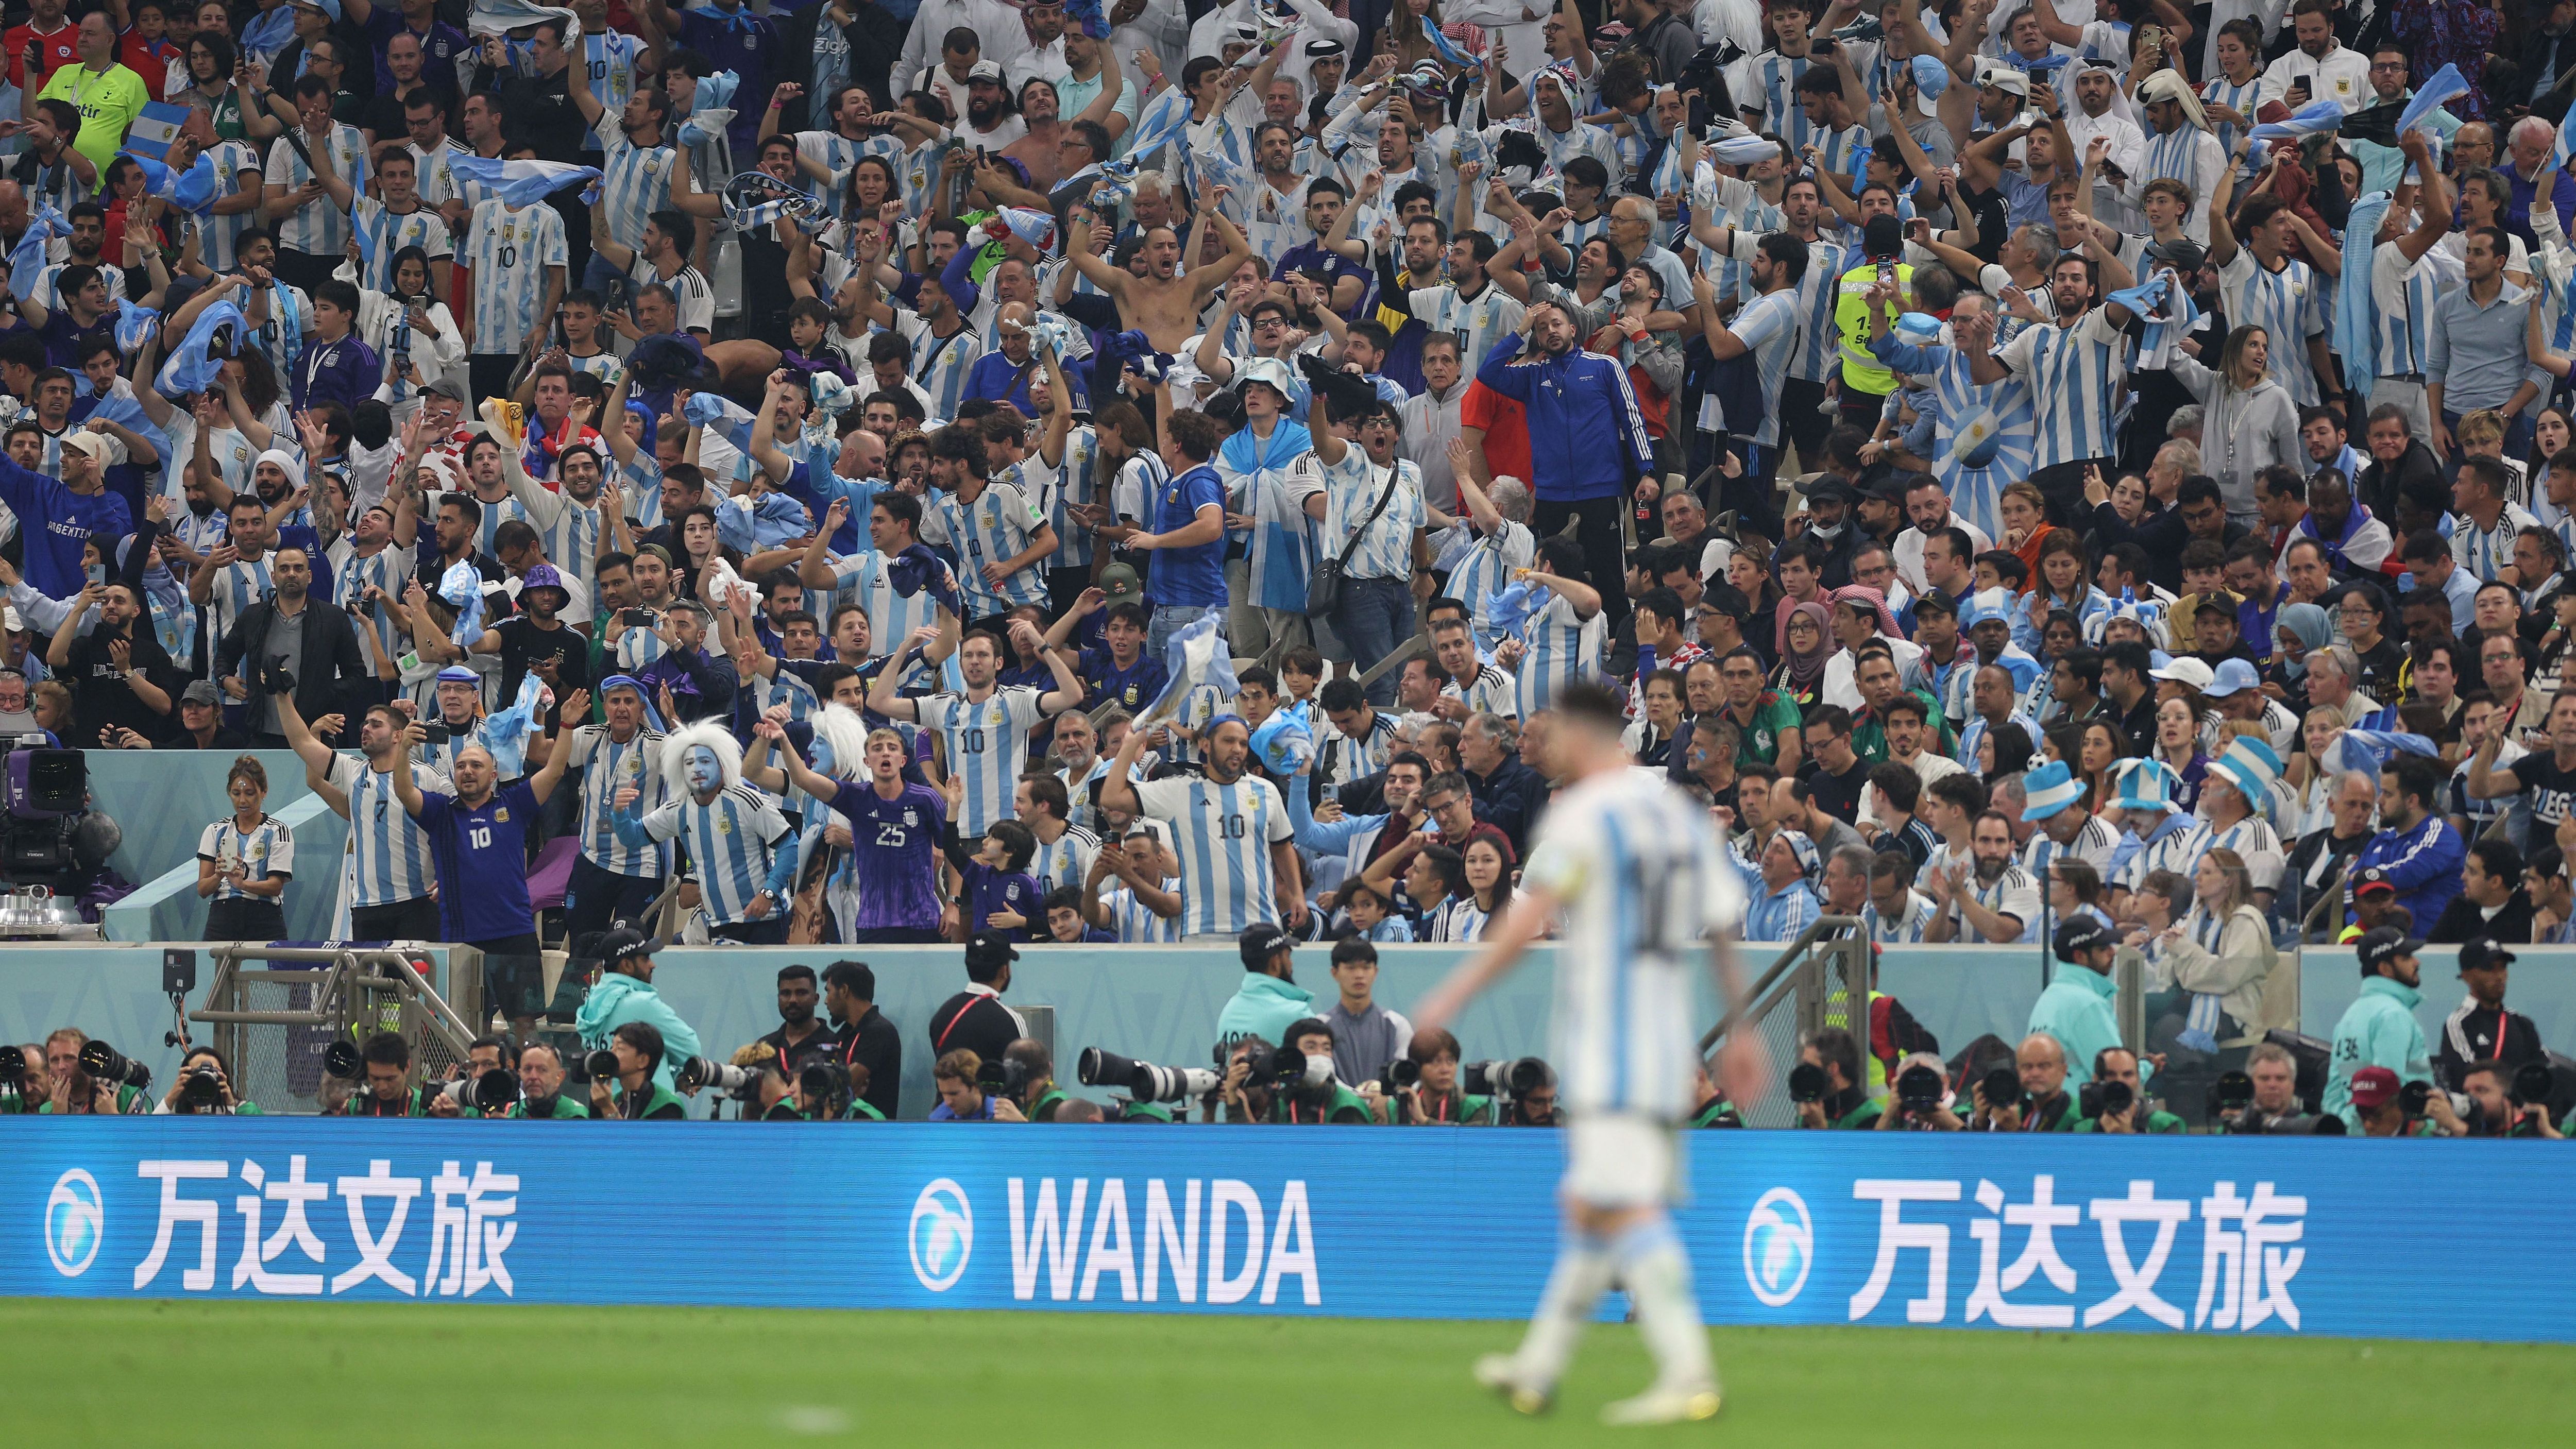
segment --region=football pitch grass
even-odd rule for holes
[[[1626,1435],[1793,1446],[2123,1443],[2361,1446],[2545,1441],[2576,1422],[2576,1350],[2555,1346],[1880,1329],[1718,1329],[1713,1337],[1728,1396],[1715,1423],[1634,1432],[1602,1429],[1598,1407],[1645,1385],[1649,1366],[1632,1328],[1601,1325],[1588,1337],[1554,1416],[1523,1421],[1469,1383],[1472,1357],[1514,1343],[1516,1324],[1025,1313],[832,1312],[743,1309],[0,1300],[0,1420],[20,1443],[233,1445],[766,1444],[804,1440],[909,1446],[999,1433],[1013,1444],[1415,1446],[1614,1442]]]

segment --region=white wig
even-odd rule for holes
[[[694,748],[703,745],[714,751],[722,773],[722,789],[741,783],[743,750],[731,732],[719,724],[709,721],[689,726],[668,736],[662,746],[660,766],[670,798],[676,799],[692,796],[694,792],[687,779],[687,761]]]
[[[858,712],[837,703],[826,703],[809,721],[817,738],[828,744],[831,754],[831,768],[823,772],[839,780],[856,781],[866,779],[865,750],[869,727]]]

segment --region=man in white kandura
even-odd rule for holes
[[[1703,808],[1655,775],[1635,769],[1621,743],[1622,715],[1617,699],[1596,683],[1580,682],[1560,693],[1546,746],[1551,773],[1574,782],[1553,803],[1532,847],[1521,896],[1475,956],[1452,973],[1415,1013],[1417,1034],[1446,1026],[1475,995],[1503,975],[1562,912],[1567,925],[1558,947],[1551,1057],[1561,1068],[1569,1160],[1562,1192],[1568,1222],[1553,1272],[1518,1353],[1481,1358],[1475,1376],[1525,1414],[1542,1413],[1601,1295],[1616,1281],[1628,1291],[1659,1375],[1646,1393],[1604,1408],[1610,1424],[1651,1424],[1710,1418],[1721,1399],[1683,1248],[1668,1211],[1684,1184],[1680,1124],[1694,1104],[1697,1054],[1689,963],[1704,948],[1729,1012],[1742,1000],[1727,942],[1742,918],[1745,898]],[[1718,1079],[1739,1110],[1750,1110],[1768,1075],[1759,1041],[1733,1033],[1722,1048]]]

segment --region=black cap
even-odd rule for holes
[[[1859,495],[1849,483],[1838,476],[1828,476],[1813,483],[1803,490],[1811,502],[1838,502],[1846,506],[1856,503]]]
[[[990,967],[1017,960],[1019,956],[1008,933],[994,930],[977,933],[967,944],[965,950],[966,961],[969,967]]]
[[[1955,619],[1958,613],[1958,604],[1950,593],[1935,586],[1919,595],[1914,602],[1914,609],[1918,620],[1928,607],[1931,612]]]
[[[2368,972],[2397,957],[2415,954],[2426,944],[2423,939],[2407,936],[2395,927],[2378,927],[2364,934],[2356,943],[2357,956],[2363,969]]]
[[[2053,944],[2056,957],[2073,963],[2081,952],[2115,943],[2111,929],[2089,914],[2067,920],[2056,929]]]
[[[2201,246],[2186,237],[2178,237],[2170,241],[2154,242],[2145,249],[2145,256],[2151,261],[2168,263],[2187,278],[2196,272],[2205,261],[2205,253]]]
[[[2518,958],[2490,937],[2474,937],[2462,942],[2458,952],[2458,964],[2461,975],[2473,970],[2503,968]]]
[[[1239,954],[1247,969],[1257,969],[1266,965],[1271,957],[1280,950],[1293,948],[1296,939],[1278,924],[1264,922],[1247,927],[1239,937]]]
[[[1741,622],[1751,618],[1754,611],[1744,592],[1730,583],[1721,581],[1704,586],[1700,607],[1724,614]]]
[[[599,938],[598,951],[600,959],[606,962],[613,962],[633,956],[648,956],[658,949],[660,941],[630,926],[619,925],[605,933]]]
[[[2392,895],[2396,892],[2396,886],[2383,868],[2371,867],[2360,871],[2355,879],[2354,895],[2384,890]]]
[[[1871,217],[1863,229],[1863,255],[1875,258],[1892,258],[1901,255],[1903,243],[1903,223],[1892,213]]]

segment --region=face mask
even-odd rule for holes
[[[1845,525],[1841,523],[1828,527],[1811,523],[1808,531],[1811,536],[1828,541],[1838,538],[1844,531]]]
[[[693,790],[704,792],[714,790],[721,783],[723,776],[722,768],[713,750],[704,745],[693,748],[686,761],[686,777]]]

